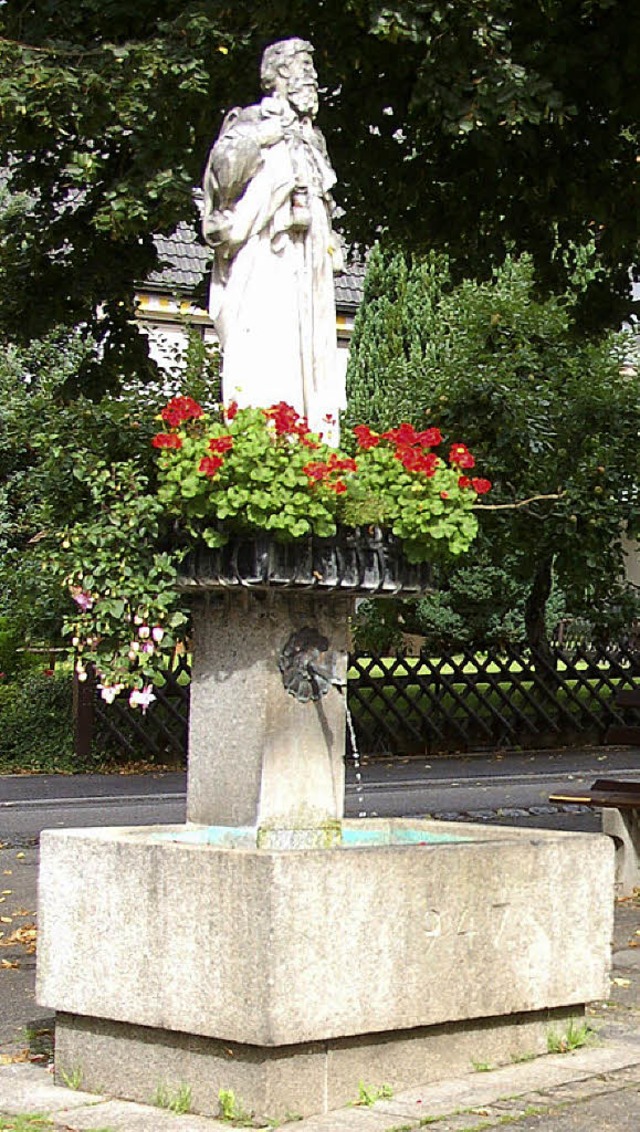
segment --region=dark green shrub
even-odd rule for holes
[[[74,754],[72,708],[72,686],[69,674],[56,674],[48,676],[41,672],[25,674],[21,679],[0,682],[0,771],[7,773],[22,771],[59,772],[74,770]]]

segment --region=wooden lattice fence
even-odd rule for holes
[[[618,694],[640,687],[640,649],[628,642],[601,648],[583,644],[552,647],[548,656],[534,655],[524,647],[514,646],[482,655],[474,652],[432,657],[423,652],[420,656],[377,657],[354,655],[350,658],[348,701],[360,753],[379,754],[441,753],[481,749],[564,746],[573,743],[602,743],[626,726],[640,724],[640,712],[617,705]],[[183,656],[156,692],[158,697],[145,716],[131,710],[123,699],[108,705],[95,696],[90,708],[80,706],[75,734],[95,747],[135,758],[177,761],[185,756],[189,705],[189,665]]]

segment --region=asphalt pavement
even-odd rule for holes
[[[465,755],[455,758],[363,760],[361,766],[347,765],[346,816],[424,816],[570,829],[596,830],[600,819],[587,808],[549,806],[548,794],[564,786],[578,791],[597,777],[614,776],[640,781],[640,749],[597,747],[578,750]],[[37,837],[42,828],[67,828],[75,826],[172,824],[185,821],[185,773],[157,773],[141,775],[24,775],[0,776],[0,841],[16,845]]]

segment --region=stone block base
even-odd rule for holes
[[[564,1034],[571,1020],[581,1017],[585,1011],[575,1007],[404,1030],[391,1034],[365,1034],[358,1037],[266,1048],[62,1013],[56,1019],[56,1078],[61,1085],[73,1075],[82,1081],[82,1089],[149,1104],[161,1089],[176,1095],[182,1086],[190,1087],[192,1112],[207,1116],[219,1116],[219,1091],[233,1090],[238,1108],[260,1119],[281,1120],[331,1111],[358,1099],[359,1083],[374,1090],[388,1084],[395,1092],[469,1071],[475,1066],[496,1066],[547,1052],[548,1033]]]

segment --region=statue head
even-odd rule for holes
[[[318,89],[317,76],[313,62],[313,45],[297,37],[277,42],[267,47],[263,54],[261,69],[261,79],[263,91],[267,94],[278,94],[287,99],[296,113],[303,116],[315,117],[318,109]]]

